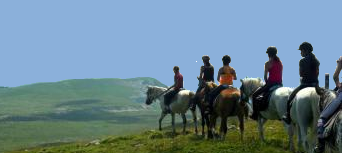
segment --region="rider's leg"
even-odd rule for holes
[[[342,93],[340,92],[339,92],[336,98],[321,112],[320,118],[324,120],[322,121],[325,121],[329,119],[336,111],[339,108],[342,101]]]
[[[265,85],[258,89],[252,94],[253,106],[253,113],[251,117],[252,119],[257,120],[259,109],[257,106],[258,106],[257,103],[257,101],[255,100],[257,96],[258,96],[262,93],[268,90],[270,90],[268,89],[272,86],[269,84],[265,84]]]
[[[206,112],[207,113],[208,113],[212,112],[213,108],[213,103],[216,97],[224,87],[221,85],[219,85],[219,86],[212,90],[208,95],[208,100],[207,98],[209,105],[209,106]]]
[[[202,86],[199,86],[196,92],[195,96],[191,101],[190,106],[190,110],[194,111],[196,107],[196,105],[199,100],[198,94],[199,96],[201,89],[202,91]]]
[[[169,106],[171,102],[171,99],[173,95],[174,91],[174,89],[170,89],[170,91],[168,91],[164,96],[164,98],[165,110],[163,111],[170,112],[170,106]]]
[[[291,122],[290,114],[290,110],[292,105],[292,101],[298,92],[302,89],[308,86],[306,85],[301,84],[301,85],[294,89],[295,90],[291,93],[287,102],[287,110],[285,114],[283,115],[282,119],[288,124],[292,123]]]

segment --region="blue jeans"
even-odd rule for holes
[[[323,119],[324,123],[335,113],[340,106],[340,105],[342,101],[342,91],[339,91],[337,97],[324,109],[321,113],[320,118]]]

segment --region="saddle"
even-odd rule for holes
[[[262,93],[256,97],[253,101],[253,107],[257,109],[259,111],[265,111],[268,107],[270,99],[271,96],[270,96],[273,91],[283,86],[280,85],[276,85],[272,86],[268,91]]]
[[[340,105],[339,109],[334,113],[324,125],[324,129],[323,136],[325,138],[332,138],[333,141],[335,139],[331,137],[335,136],[333,134],[332,135],[333,131],[337,130],[336,127],[337,127],[336,124],[339,123],[339,116],[341,116],[342,114],[342,105]]]
[[[336,113],[334,113],[334,115],[328,120],[324,126],[324,130],[323,135],[324,138],[330,138],[328,137],[332,136],[332,132],[337,129],[335,129],[339,114],[340,115],[342,115],[342,111],[341,110]]]

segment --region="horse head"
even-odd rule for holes
[[[152,93],[152,89],[153,91],[152,87],[148,86],[147,89],[147,91],[146,96],[147,94],[145,104],[148,105],[149,105],[153,102]]]
[[[249,97],[255,92],[257,88],[263,85],[263,83],[261,79],[259,78],[249,78],[247,77],[243,79],[240,79],[241,83],[240,89],[241,101],[246,102],[250,101],[249,100]]]

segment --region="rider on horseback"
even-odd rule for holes
[[[226,89],[230,86],[233,85],[233,80],[236,80],[236,73],[234,68],[228,65],[230,64],[231,60],[230,56],[226,55],[224,55],[222,59],[223,63],[223,67],[220,68],[218,72],[217,80],[219,81],[220,85],[212,90],[207,97],[208,97],[209,106],[209,110],[206,111],[206,113],[211,113],[213,109],[213,102],[215,98],[219,95],[222,90]]]
[[[178,66],[174,66],[173,70],[175,74],[174,77],[174,86],[173,84],[170,88],[169,86],[169,90],[164,96],[164,103],[166,106],[164,111],[168,113],[171,112],[170,105],[169,107],[172,98],[179,92],[182,87],[183,89],[183,75],[179,72],[179,68]]]
[[[289,97],[288,101],[287,102],[287,112],[283,115],[282,119],[288,124],[291,124],[290,111],[292,105],[292,101],[298,92],[302,89],[308,87],[315,87],[317,93],[318,91],[319,93],[318,79],[320,62],[312,52],[313,48],[311,44],[307,42],[303,42],[300,46],[298,50],[302,51],[301,52],[301,56],[304,57],[299,62],[299,72],[301,79],[301,85],[294,89],[294,90]]]
[[[202,61],[203,59],[204,66],[201,66],[200,70],[200,74],[199,78],[203,80],[205,82],[214,81],[214,69],[213,65],[209,62],[210,58],[208,55],[204,55],[203,57],[202,55]],[[198,97],[199,92],[203,89],[203,84],[200,82],[198,86],[198,88],[196,92],[196,96],[194,98],[190,108],[191,110],[195,110],[196,103],[199,99],[198,100],[199,96]]]
[[[273,46],[269,46],[271,47],[268,47],[266,52],[268,55],[269,59],[265,64],[264,75],[264,79],[266,83],[263,87],[261,87],[253,93],[252,98],[253,96],[253,105],[256,101],[255,100],[257,96],[264,92],[268,92],[270,88],[276,85],[281,86],[282,86],[282,74],[283,66],[281,61],[277,55],[277,48]],[[251,117],[252,119],[257,120],[258,114],[259,112],[258,108],[254,107],[253,108],[253,113]],[[267,76],[269,72],[269,77],[267,77]]]
[[[341,71],[342,67],[342,55],[337,61],[337,66],[333,76],[336,86],[338,89],[338,95],[321,113],[317,126],[318,130],[317,129],[318,135],[318,142],[315,148],[315,152],[322,153],[320,152],[324,152],[325,148],[325,141],[323,137],[324,127],[325,124],[329,119],[336,111],[340,107],[342,100],[342,93],[341,95],[342,90],[342,86],[340,82],[339,81],[339,75]]]

